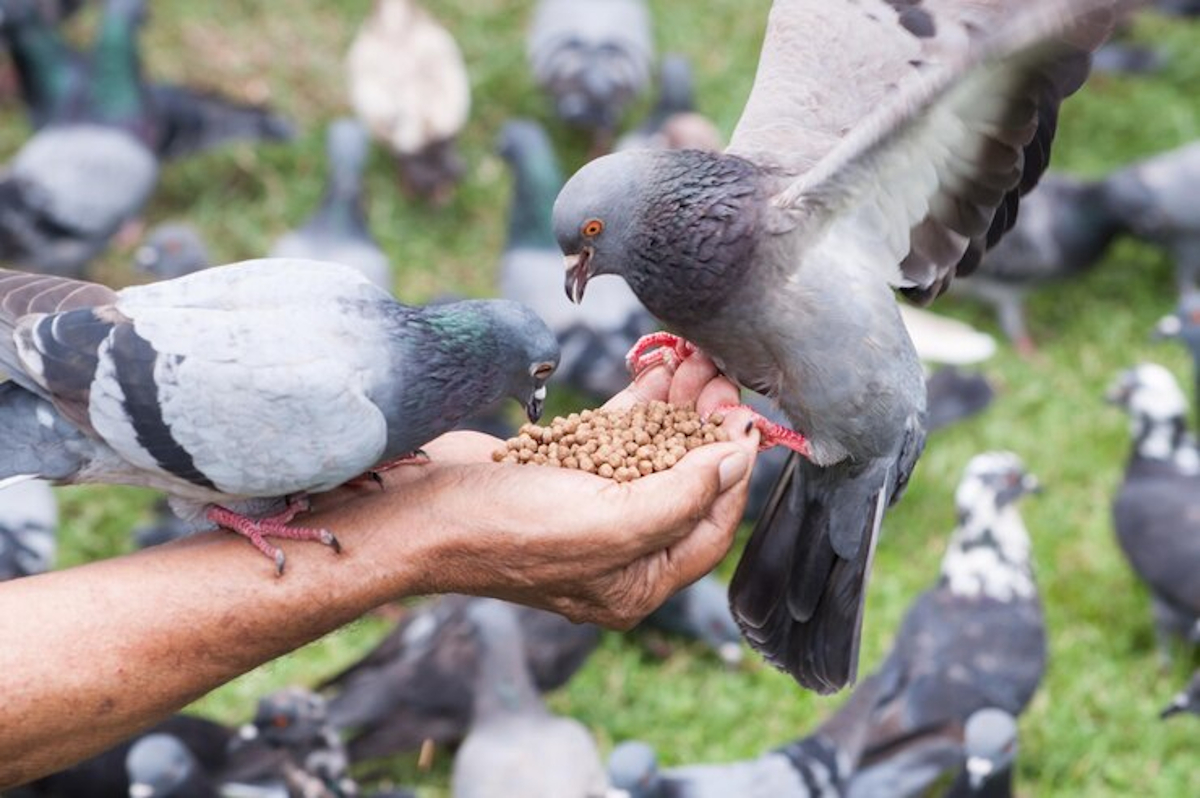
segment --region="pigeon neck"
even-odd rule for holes
[[[563,177],[552,153],[545,149],[537,150],[526,149],[513,157],[514,186],[508,226],[508,248],[524,247],[557,249],[552,225],[552,211],[555,200],[563,184]]]
[[[1145,414],[1138,414],[1133,416],[1131,423],[1131,432],[1134,442],[1133,451],[1135,460],[1150,461],[1172,464],[1189,473],[1200,473],[1200,459],[1197,455],[1194,442],[1188,434],[1186,419],[1181,415],[1176,415],[1169,418],[1155,418]]]
[[[1036,589],[1030,564],[1030,544],[1026,528],[1014,505],[1010,504],[999,507],[992,501],[984,500],[960,516],[960,522],[952,536],[941,570],[941,584],[956,595],[968,597],[987,597],[1001,601],[1035,597]]]
[[[514,714],[545,713],[545,708],[528,668],[523,637],[512,608],[497,602],[497,606],[488,608],[483,612],[473,612],[481,653],[476,679],[473,714],[475,724]]]
[[[1013,777],[1011,764],[1002,767],[989,776],[982,784],[972,785],[970,776],[965,770],[961,771],[946,793],[946,798],[1010,798],[1013,794]]]
[[[142,123],[145,110],[137,41],[139,21],[136,15],[109,13],[102,20],[93,56],[92,97],[93,105],[92,112],[96,121],[123,127],[139,134],[148,135],[148,131],[138,129]]]
[[[363,207],[360,175],[335,167],[321,204],[309,225],[310,229],[319,232],[325,231],[373,242]]]
[[[70,65],[70,53],[58,34],[36,14],[29,19],[17,21],[4,27],[4,38],[13,59],[22,97],[34,116],[51,122],[61,113],[69,97],[72,80]]]

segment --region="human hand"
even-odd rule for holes
[[[731,441],[700,447],[688,453],[674,468],[623,484],[578,471],[547,467],[495,464],[490,454],[502,444],[494,438],[476,433],[451,433],[426,446],[430,464],[389,470],[380,500],[417,503],[426,509],[432,534],[431,551],[419,571],[420,592],[488,595],[554,611],[570,618],[622,629],[634,626],[672,594],[711,570],[728,551],[743,511],[758,440],[748,415],[736,410],[724,421]],[[605,406],[614,409],[654,400],[695,403],[701,414],[738,401],[738,391],[704,355],[694,355],[673,371],[665,367],[652,368]],[[330,517],[321,524],[336,528],[339,522]]]

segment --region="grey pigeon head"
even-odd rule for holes
[[[209,251],[198,230],[187,223],[164,223],[154,227],[147,235],[145,241],[135,252],[134,265],[138,270],[152,275],[159,279],[171,279],[189,274],[209,267],[212,263]]]
[[[364,126],[355,119],[346,117],[335,120],[328,127],[326,141],[327,157],[330,165],[331,179],[336,188],[348,192],[357,192],[360,180],[369,152],[369,136]]]
[[[125,765],[130,785],[129,798],[158,798],[175,795],[196,776],[199,766],[195,758],[178,738],[167,734],[152,734],[139,739],[132,747],[126,756]]]
[[[1040,490],[1039,481],[1031,474],[1027,473],[1021,459],[1015,453],[1000,451],[981,453],[970,460],[956,490],[955,501],[960,515],[970,515],[990,509],[1000,510],[1026,495]]]
[[[301,687],[288,687],[265,697],[259,701],[254,720],[239,730],[239,736],[244,740],[261,740],[275,747],[284,748],[293,748],[321,741],[328,721],[327,701],[321,696]]]
[[[1106,393],[1106,400],[1124,409],[1130,418],[1131,437],[1136,455],[1144,460],[1169,462],[1182,471],[1189,473],[1200,473],[1200,458],[1196,448],[1187,431],[1187,400],[1173,374],[1161,365],[1150,363],[1143,363],[1120,374]]]
[[[609,779],[613,789],[623,791],[628,798],[661,798],[661,779],[659,775],[657,756],[652,746],[640,741],[628,741],[615,746],[608,759],[607,766]]]
[[[968,718],[964,733],[964,748],[967,759],[965,767],[971,788],[978,791],[994,777],[1011,769],[1017,752],[1017,727],[1015,718],[1007,711],[997,708],[985,708],[975,712]]]
[[[1177,694],[1166,708],[1160,713],[1160,717],[1164,719],[1185,712],[1200,716],[1200,670],[1197,670],[1193,675],[1186,689]]]
[[[699,640],[709,646],[728,667],[739,666],[743,659],[740,633],[729,607],[726,588],[711,573],[675,594],[646,619],[646,623],[670,632]]]
[[[506,121],[496,139],[495,150],[498,155],[511,163],[520,158],[523,154],[553,149],[550,139],[542,125],[530,119],[519,118]]]

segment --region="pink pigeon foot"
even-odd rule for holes
[[[715,411],[725,415],[734,410],[745,410],[753,415],[752,425],[760,431],[760,439],[759,450],[764,451],[777,446],[783,446],[807,458],[811,458],[811,451],[809,443],[803,435],[781,425],[774,423],[747,405],[726,405],[720,407]]]
[[[266,537],[305,541],[317,541],[331,547],[335,553],[341,553],[341,545],[330,530],[289,526],[290,522],[299,514],[308,510],[311,505],[306,495],[288,496],[286,509],[278,514],[258,519],[254,519],[219,506],[210,507],[206,514],[208,520],[246,537],[253,546],[275,563],[277,575],[282,575],[285,564],[285,556],[281,549],[268,543]]]
[[[635,379],[647,370],[661,364],[665,364],[670,368],[675,368],[698,350],[694,344],[676,335],[664,332],[657,332],[642,337],[626,355],[626,366]]]

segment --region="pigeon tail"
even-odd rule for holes
[[[884,509],[899,497],[924,445],[924,430],[915,418],[909,425],[897,456],[856,463],[847,461],[823,468],[797,454],[792,456],[781,473],[774,492],[753,533],[731,582],[730,597],[734,615],[748,642],[772,664],[792,675],[800,685],[826,695],[842,688],[855,679],[867,578]]]

